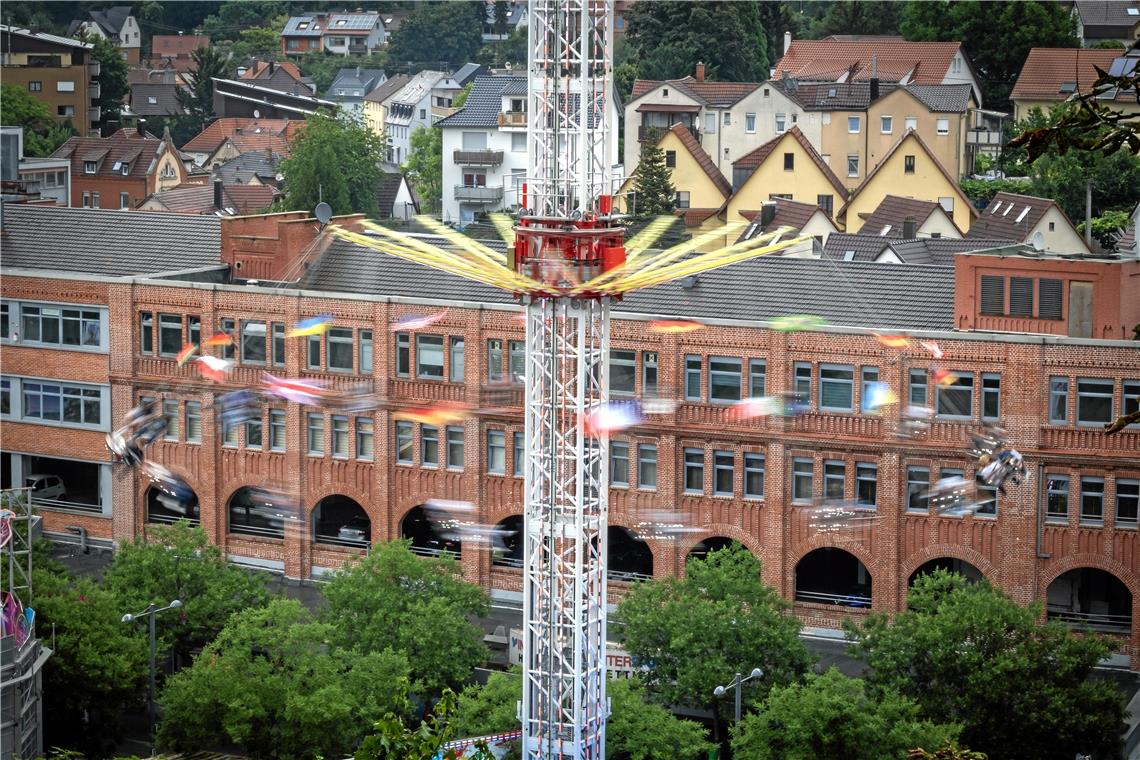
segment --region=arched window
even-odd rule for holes
[[[607,576],[610,580],[627,581],[647,579],[653,577],[653,555],[645,541],[635,539],[624,527],[610,525],[608,529]]]
[[[524,521],[522,515],[512,515],[499,522],[496,526],[492,541],[493,565],[509,567],[522,568],[524,561],[524,536],[523,531]]]
[[[369,517],[359,503],[348,497],[341,495],[330,495],[320,500],[313,511],[314,542],[319,543],[355,547],[368,547],[371,542],[371,525]]]
[[[1096,631],[1118,634],[1130,634],[1132,623],[1132,594],[1120,579],[1112,574],[1098,568],[1076,568],[1061,575],[1050,584],[1047,593],[1047,617],[1067,623],[1077,628],[1087,626]]]
[[[968,582],[977,582],[984,579],[982,572],[976,567],[970,563],[960,559],[949,557],[939,557],[927,561],[912,573],[908,581],[908,586],[913,585],[919,575],[932,573],[935,569],[941,569],[962,575]]]
[[[795,572],[795,601],[843,605],[853,607],[870,607],[872,595],[872,577],[860,560],[846,550],[830,547],[823,547],[810,552],[798,562]]]
[[[427,556],[437,556],[445,553],[457,556],[461,553],[461,543],[457,536],[450,534],[436,526],[430,519],[422,506],[416,506],[406,514],[401,522],[401,538],[411,539],[411,548],[413,552]]]
[[[296,506],[282,493],[256,487],[244,487],[237,490],[231,497],[228,504],[229,533],[274,538],[283,538],[285,521],[296,520]]]
[[[696,558],[703,559],[711,552],[718,551],[728,548],[734,543],[733,539],[721,536],[713,536],[704,539],[696,544],[690,551],[688,555],[690,559]]]
[[[175,498],[169,493],[153,483],[146,491],[146,519],[148,523],[170,524],[184,519],[195,525],[200,524],[200,509],[197,497],[191,490],[192,497],[188,499],[182,498]]]

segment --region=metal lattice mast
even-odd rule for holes
[[[527,449],[524,530],[524,689],[520,712],[524,757],[530,760],[603,760],[607,703],[605,685],[608,440],[585,435],[581,422],[608,399],[609,299],[538,295],[527,297],[525,414]],[[542,272],[543,279],[587,280],[601,269],[600,254],[606,246],[620,246],[621,235],[606,222],[596,223],[600,201],[609,191],[610,126],[606,118],[611,76],[612,0],[531,0],[529,24],[529,167],[524,204],[530,212],[518,230],[521,243],[516,264]]]

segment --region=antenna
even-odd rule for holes
[[[1035,251],[1040,252],[1044,251],[1045,245],[1044,236],[1042,232],[1039,230],[1034,233],[1030,241],[1032,246]]]
[[[321,201],[323,202],[318,203],[313,212],[314,216],[320,223],[322,227],[328,224],[332,216],[332,211],[331,207],[328,203]]]

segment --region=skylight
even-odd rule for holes
[[[1061,93],[1072,93],[1076,91],[1076,82],[1072,81],[1066,81],[1061,83],[1059,91]]]
[[[1018,223],[1022,222],[1029,212],[1032,207],[1027,205],[1024,208],[1016,219],[1014,223]]]
[[[1002,205],[1000,201],[999,202],[995,204],[994,208],[990,211],[991,215],[995,214],[1000,210],[1001,206]]]
[[[856,250],[848,250],[844,252],[843,261],[853,261],[856,254]]]
[[[889,233],[892,228],[892,224],[887,224],[883,226],[879,236],[885,236]]]
[[[1014,203],[1010,202],[1008,206],[1002,215],[1003,217],[1007,216],[1014,207]]]
[[[1140,8],[1131,7],[1126,9],[1127,15],[1132,16],[1140,16]]]
[[[309,22],[307,21],[303,21],[298,23],[297,27],[299,30],[303,30],[308,28],[309,26]]]

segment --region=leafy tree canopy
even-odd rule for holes
[[[798,637],[799,625],[775,590],[761,582],[760,563],[746,548],[735,545],[689,561],[683,578],[671,578],[638,584],[620,602],[616,618],[624,624],[626,648],[636,659],[648,665],[646,685],[664,703],[720,710],[726,705],[712,695],[716,686],[730,683],[736,672],[761,667],[765,677],[744,684],[746,693],[760,697],[773,685],[789,683],[804,674],[810,663],[809,654]]]
[[[387,65],[387,55],[383,52],[376,52],[369,55],[360,55],[340,56],[317,51],[309,51],[299,61],[299,68],[303,75],[312,79],[319,94],[326,94],[340,69],[360,67],[364,69],[385,69]]]
[[[164,715],[158,734],[159,745],[175,750],[195,750],[229,741],[240,745],[255,757],[294,758],[345,757],[361,739],[370,725],[395,709],[405,719],[408,665],[403,657],[388,650],[363,653],[328,646],[334,635],[331,625],[314,621],[310,613],[295,600],[275,599],[266,606],[235,613],[215,641],[208,645],[192,666],[171,677],[160,697]]]
[[[963,725],[961,739],[970,748],[987,753],[991,760],[1032,758],[1068,760],[1080,753],[1104,758],[1121,756],[1123,701],[1109,682],[1088,680],[1093,668],[1110,650],[1098,636],[1076,636],[1060,623],[1039,624],[1040,605],[1020,606],[986,583],[967,583],[962,576],[940,571],[918,577],[908,596],[909,610],[892,618],[877,613],[848,631],[855,643],[854,653],[864,658],[870,668],[869,683],[879,689],[898,693],[917,702],[927,720]]]
[[[673,212],[676,192],[671,180],[671,173],[666,164],[664,151],[659,147],[659,133],[652,129],[644,138],[641,146],[638,164],[634,172],[635,210],[638,217],[667,215]]]
[[[821,38],[831,35],[897,35],[904,6],[901,2],[862,2],[858,0],[841,0],[828,4],[826,12],[815,31]]]
[[[962,41],[977,73],[985,107],[1002,110],[1008,106],[1010,93],[1030,49],[1034,47],[1077,47],[1076,20],[1067,8],[1058,3],[1045,0],[1025,0],[1017,2],[991,3],[978,0],[909,1],[904,10],[900,30],[906,39],[920,41]]]
[[[24,152],[26,156],[45,157],[49,155],[76,133],[69,122],[61,123],[57,121],[47,104],[29,95],[23,87],[5,83],[0,86],[0,120],[5,125],[24,127]]]
[[[631,57],[637,64],[640,78],[662,80],[692,75],[698,62],[706,63],[706,78],[730,82],[762,81],[767,79],[769,65],[780,52],[768,50],[767,36],[761,24],[760,3],[750,0],[739,2],[689,2],[682,0],[638,0],[626,17],[629,26],[626,38],[631,50]]]
[[[104,123],[118,119],[123,105],[123,100],[130,91],[128,80],[128,67],[118,47],[108,39],[87,35],[79,35],[78,38],[95,46],[91,56],[100,63],[100,73],[97,78],[100,88],[100,96],[97,102],[102,114],[101,119]]]
[[[410,149],[406,160],[402,168],[422,200],[427,211],[434,211],[440,208],[442,193],[442,130],[437,127],[420,127],[412,132],[410,139]]]
[[[216,43],[226,40],[237,41],[243,30],[266,25],[266,21],[281,16],[287,16],[289,10],[288,3],[275,0],[244,0],[240,2],[221,2],[216,12],[202,20],[200,24],[200,31]],[[275,30],[280,32],[283,25]],[[168,2],[167,6],[177,4]]]
[[[334,575],[325,588],[327,603],[322,618],[331,624],[335,633],[334,640],[341,646],[367,653],[392,648],[406,657],[411,667],[410,674],[414,688],[428,695],[439,695],[445,687],[461,685],[468,679],[473,668],[487,657],[482,629],[468,621],[469,617],[486,615],[489,604],[486,593],[479,586],[463,581],[458,563],[450,558],[423,558],[411,553],[407,540],[374,546],[368,555]]]
[[[281,55],[280,51],[281,41],[280,33],[288,17],[283,16],[277,19],[270,19],[267,26],[253,26],[240,30],[232,49],[234,56],[240,60],[253,59],[264,61],[277,60]]]
[[[483,45],[481,24],[472,17],[472,3],[450,1],[423,4],[418,7],[391,36],[388,49],[388,59],[393,62],[402,62],[432,64],[446,64],[456,67],[472,60]]]
[[[354,760],[434,760],[441,757],[445,760],[456,760],[458,755],[455,748],[442,752],[442,747],[447,743],[462,736],[453,720],[457,707],[456,694],[447,688],[431,712],[416,728],[410,728],[397,712],[389,712],[375,724],[373,733],[366,737],[354,755]],[[486,746],[476,746],[473,754],[464,754],[472,760],[494,760]],[[406,698],[401,703],[407,712],[409,705]]]
[[[938,746],[957,737],[961,727],[954,725],[937,725],[920,718],[918,704],[890,692],[876,699],[868,695],[861,679],[849,678],[832,667],[820,676],[808,676],[805,682],[774,688],[756,712],[745,717],[734,733],[732,744],[736,756],[759,760],[813,760],[820,757],[843,758],[847,760],[905,760],[910,749],[925,746]]]
[[[312,210],[322,199],[331,206],[334,214],[362,213],[375,217],[377,209],[377,189],[382,178],[382,172],[379,165],[383,158],[385,147],[380,137],[363,125],[361,121],[343,113],[329,114],[322,111],[309,116],[292,144],[290,156],[282,162],[281,169],[286,179],[286,207],[290,210]]]
[[[268,600],[265,575],[248,571],[228,564],[221,550],[209,541],[204,531],[185,522],[180,522],[170,526],[151,526],[148,530],[149,539],[140,537],[121,546],[105,575],[103,586],[116,596],[123,608],[119,613],[143,611],[151,602],[163,607],[176,598],[183,602],[181,610],[166,612],[158,628],[161,649],[172,647],[182,655],[212,640],[234,612],[264,605]]]

